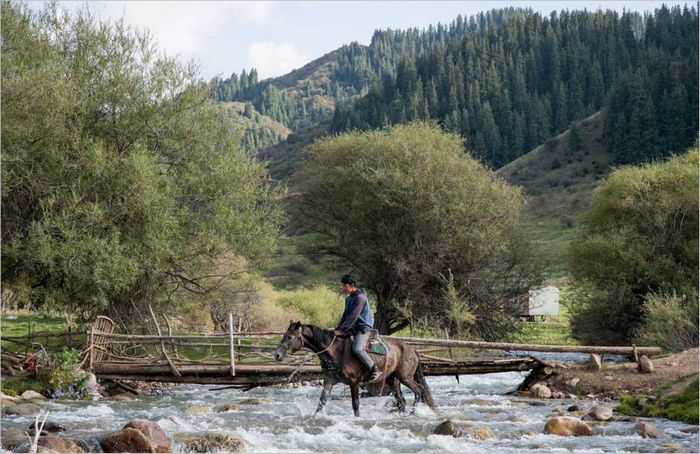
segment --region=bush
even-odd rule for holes
[[[340,320],[344,307],[344,298],[340,296],[337,292],[331,290],[324,286],[318,286],[312,289],[302,289],[277,292],[275,296],[275,304],[280,308],[291,311],[289,317],[286,318],[287,323],[293,316],[292,315],[296,313],[302,315],[299,319],[302,323],[313,324],[323,328],[335,327]]]
[[[644,323],[644,303],[649,293],[668,294],[690,294],[697,292],[698,272],[698,151],[696,147],[684,155],[671,158],[666,162],[620,168],[614,171],[596,189],[589,211],[585,215],[581,236],[575,241],[570,252],[570,268],[578,285],[588,293],[575,309],[572,321],[573,333],[580,341],[619,344],[631,342]]]
[[[89,397],[91,391],[87,385],[87,374],[83,371],[79,369],[80,351],[73,349],[64,348],[62,351],[46,355],[41,355],[37,363],[38,381],[43,384],[49,397],[59,399],[83,399]]]
[[[646,298],[644,304],[644,325],[638,331],[636,341],[639,344],[653,345],[661,347],[665,351],[681,351],[698,346],[698,312],[699,308],[697,292],[689,296],[684,295],[680,296],[673,294],[669,295],[650,293]]]

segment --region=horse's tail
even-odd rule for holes
[[[431,392],[427,383],[425,379],[423,370],[423,366],[420,362],[414,374],[414,380],[420,387],[422,391],[421,400],[429,406],[432,410],[437,410],[437,406],[434,401]]]

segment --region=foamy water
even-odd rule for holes
[[[128,421],[135,418],[159,419],[159,423],[170,436],[185,433],[226,432],[242,438],[248,452],[436,452],[624,452],[669,452],[669,443],[679,444],[686,452],[698,452],[698,434],[683,432],[697,426],[659,419],[649,419],[667,434],[667,439],[644,439],[634,433],[634,423],[617,421],[592,427],[595,435],[591,437],[560,437],[543,434],[544,424],[556,409],[565,409],[574,403],[586,409],[596,404],[609,405],[613,403],[551,399],[543,406],[530,405],[537,400],[503,395],[522,382],[523,374],[513,373],[461,376],[459,384],[454,377],[427,377],[428,382],[439,408],[439,415],[421,404],[414,414],[392,412],[393,397],[362,398],[360,402],[361,418],[353,417],[348,387],[337,384],[322,414],[314,414],[321,390],[320,386],[302,386],[295,388],[262,388],[245,392],[231,389],[210,391],[214,386],[182,386],[162,396],[136,396],[133,401],[119,402],[105,400],[93,402],[51,401],[43,407],[51,412],[49,419],[66,427],[68,436],[95,436],[121,428]],[[183,409],[194,406],[215,407],[224,403],[239,402],[253,396],[270,402],[258,405],[242,405],[239,411],[186,415]],[[437,425],[448,418],[470,425],[466,437],[456,438],[431,434]],[[3,417],[3,430],[14,427],[24,429],[33,421],[32,417]],[[471,429],[487,427],[496,434],[491,440],[477,440],[471,434]],[[409,410],[413,400],[410,390],[403,388]],[[182,452],[182,447],[176,443],[174,449]]]

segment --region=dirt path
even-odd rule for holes
[[[573,393],[582,396],[592,395],[600,399],[616,399],[621,394],[653,394],[659,386],[666,382],[684,377],[692,373],[697,373],[699,368],[698,347],[671,356],[652,360],[654,367],[654,372],[650,374],[645,374],[638,371],[635,363],[624,363],[620,364],[604,363],[604,368],[598,371],[589,370],[579,363],[564,363],[565,368],[557,367],[555,376],[548,381],[551,387],[569,393]],[[678,387],[680,392],[685,388],[684,383],[680,383]]]

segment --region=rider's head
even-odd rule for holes
[[[354,293],[357,288],[357,281],[351,274],[347,274],[341,277],[341,285],[340,289],[342,293],[349,294],[347,295]]]

